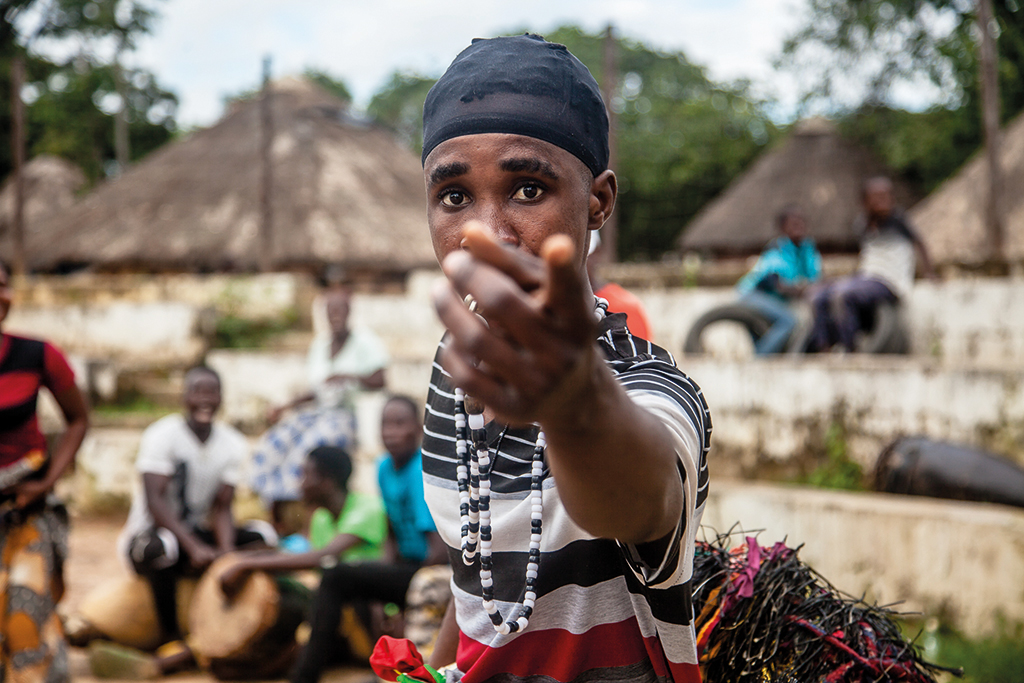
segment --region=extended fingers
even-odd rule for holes
[[[477,259],[490,265],[508,276],[525,291],[532,291],[541,286],[544,276],[543,263],[535,257],[513,247],[497,242],[483,224],[478,221],[469,221],[465,226],[463,232],[463,245]]]
[[[586,276],[579,271],[574,260],[573,244],[566,235],[556,235],[547,239],[542,246],[541,255],[548,268],[547,286],[543,294],[545,308],[563,325],[570,338],[589,344],[593,338],[593,329],[596,323],[593,314],[593,302],[585,294],[586,290],[582,278]]]

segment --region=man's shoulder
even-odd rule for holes
[[[146,427],[143,433],[143,437],[156,435],[157,436],[167,437],[181,431],[187,427],[184,416],[180,413],[175,412],[167,415],[158,419]]]
[[[213,423],[213,429],[220,438],[227,439],[237,443],[247,443],[246,437],[236,428],[230,424],[216,419]]]

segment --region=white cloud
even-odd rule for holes
[[[523,27],[543,32],[569,22],[595,32],[612,22],[619,33],[664,50],[683,50],[692,61],[708,66],[711,77],[724,80],[746,77],[772,91],[777,80],[769,62],[779,48],[784,34],[795,24],[797,0],[567,0],[523,0],[513,3],[490,0],[449,0],[445,4],[395,0],[365,0],[361,3],[333,0],[298,0],[286,3],[275,0],[171,0],[160,5],[162,16],[153,35],[142,40],[132,61],[154,71],[163,85],[177,92],[181,100],[178,118],[185,125],[210,125],[221,113],[223,96],[259,84],[263,55],[272,55],[274,76],[300,72],[305,66],[318,66],[345,80],[362,106],[396,69],[409,69],[437,75],[471,39]]]

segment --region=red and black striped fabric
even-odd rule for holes
[[[74,385],[74,374],[64,356],[55,347],[44,341],[4,334],[0,340],[0,468],[10,465],[36,449],[46,452],[46,441],[39,429],[36,413],[39,389],[44,386],[53,392],[63,391]]]
[[[543,483],[544,521],[536,607],[525,632],[504,636],[497,634],[482,606],[478,562],[466,567],[461,558],[459,504],[456,476],[454,393],[449,377],[435,360],[427,404],[423,450],[425,495],[441,536],[449,546],[460,636],[457,664],[465,683],[492,681],[506,683],[554,681],[579,683],[594,681],[671,681],[685,683],[700,681],[694,635],[691,584],[694,539],[708,493],[707,456],[711,432],[710,413],[699,388],[677,368],[670,353],[628,333],[623,314],[604,315],[598,340],[609,367],[633,400],[660,417],[676,438],[680,473],[686,504],[672,543],[656,567],[643,562],[635,547],[588,535],[571,520],[559,500],[557,485],[546,466]],[[499,451],[490,474],[494,597],[502,614],[509,618],[523,595],[530,534],[531,459],[538,428],[513,429],[493,422],[486,426],[491,451]]]

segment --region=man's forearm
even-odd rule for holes
[[[589,370],[592,376],[576,399],[567,403],[571,410],[542,421],[548,445],[549,464],[558,484],[561,499],[573,520],[591,534],[632,543],[652,541],[669,533],[678,522],[683,502],[675,446],[668,430],[659,420],[631,400],[601,360]]]

